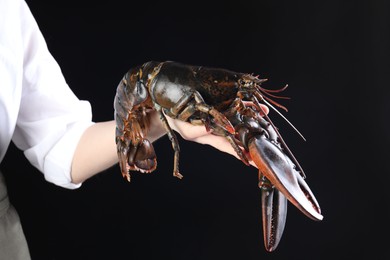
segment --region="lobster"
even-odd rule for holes
[[[287,120],[274,106],[287,110],[286,108],[271,98],[287,98],[276,94],[284,90],[287,86],[274,90],[266,89],[261,86],[266,80],[252,74],[235,72],[226,69],[188,65],[171,61],[160,62],[150,61],[132,68],[124,75],[117,88],[114,103],[116,127],[116,143],[120,169],[124,178],[131,181],[130,170],[145,173],[153,172],[157,166],[156,155],[152,144],[147,138],[150,124],[148,114],[152,110],[157,111],[169,137],[174,151],[173,176],[180,178],[184,177],[179,170],[180,147],[176,135],[168,123],[167,116],[196,125],[204,125],[209,132],[226,138],[243,163],[247,165],[252,161],[258,168],[258,185],[261,190],[263,230],[263,237],[266,250],[272,253],[277,247],[283,234],[286,221],[288,200],[309,218],[318,221],[323,219],[320,206],[305,180],[305,174],[270,118],[264,110],[264,106],[269,106]]]

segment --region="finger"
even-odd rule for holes
[[[193,125],[187,122],[185,122],[178,120],[173,119],[169,117],[167,117],[168,122],[172,129],[179,133],[183,138],[183,139],[193,141],[197,138],[205,135],[209,135],[210,133],[206,130],[205,126],[201,126]]]
[[[268,106],[261,104],[260,105],[262,112],[264,112],[267,116],[269,112],[269,110]]]
[[[194,139],[195,142],[202,144],[206,144],[211,146],[217,149],[218,150],[229,154],[232,155],[238,159],[241,160],[232,146],[229,142],[225,137],[212,135],[213,134],[208,134]],[[249,161],[251,165],[257,168],[253,161]]]

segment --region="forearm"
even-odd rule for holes
[[[100,122],[93,125],[88,128],[87,129],[82,136],[77,147],[73,158],[71,175],[73,183],[80,183],[100,172],[104,171],[118,162],[115,140],[115,121],[109,121],[105,122]],[[150,130],[147,137],[152,142],[153,142],[165,134],[165,130],[162,125],[156,114],[152,114]]]

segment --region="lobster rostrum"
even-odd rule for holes
[[[142,65],[131,68],[124,76],[118,85],[114,103],[116,126],[116,140],[119,163],[123,177],[130,181],[130,171],[149,173],[157,168],[157,160],[153,146],[147,138],[150,124],[147,113],[153,109],[158,112],[172,144],[174,152],[173,176],[183,178],[179,170],[179,161],[180,149],[177,137],[169,125],[167,116],[197,125],[203,125],[213,134],[226,137],[241,160],[248,166],[252,160],[259,170],[259,186],[261,188],[262,204],[263,234],[266,251],[276,250],[284,230],[287,212],[287,201],[289,201],[308,217],[314,220],[322,220],[320,206],[306,182],[304,172],[263,108],[266,104],[281,115],[273,105],[286,109],[270,98],[286,98],[274,94],[283,91],[286,87],[275,90],[266,89],[260,86],[265,80],[249,74],[235,72],[225,69],[186,65],[172,61],[162,62],[151,61]]]

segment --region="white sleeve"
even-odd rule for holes
[[[20,15],[22,31],[24,54],[23,76],[21,105],[13,138],[13,142],[22,150],[29,161],[44,174],[46,180],[60,186],[71,189],[78,188],[81,184],[72,184],[70,175],[72,159],[79,140],[86,128],[93,124],[91,107],[89,102],[79,100],[71,90],[66,82],[59,66],[48,50],[46,43],[30,10],[25,2],[21,1]]]

